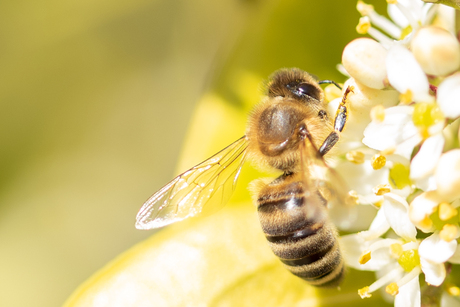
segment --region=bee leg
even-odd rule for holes
[[[343,98],[337,110],[334,122],[334,131],[332,131],[324,141],[320,147],[319,150],[320,155],[323,156],[337,143],[340,137],[340,133],[344,128],[347,120],[348,114],[347,105],[346,107],[347,102],[347,98],[350,92],[353,92],[353,87],[349,86],[346,90],[344,94]]]

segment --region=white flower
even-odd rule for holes
[[[340,242],[344,249],[345,260],[348,266],[361,270],[376,271],[379,279],[368,287],[363,288],[359,292],[362,297],[369,297],[371,293],[385,286],[387,292],[395,296],[395,306],[420,306],[420,287],[417,276],[423,272],[427,283],[434,286],[440,286],[446,277],[445,262],[456,257],[460,260],[460,251],[456,253],[457,241],[453,240],[447,242],[436,232],[421,242],[415,238],[415,226],[409,221],[408,204],[402,197],[389,193],[385,195],[384,205],[377,215],[369,231],[342,237]],[[376,238],[376,235],[383,235],[391,227],[400,238],[394,239]]]
[[[347,265],[356,269],[375,271],[377,278],[376,282],[358,291],[362,298],[367,297],[373,292],[385,287],[385,291],[394,296],[394,306],[421,306],[422,294],[418,277],[422,273],[426,283],[432,286],[443,286],[446,291],[439,291],[439,300],[444,304],[452,299],[449,295],[460,295],[460,288],[456,286],[446,286],[446,263],[460,263],[460,250],[456,241],[460,236],[459,218],[460,198],[460,149],[451,147],[458,147],[460,135],[452,135],[457,126],[449,123],[460,118],[460,72],[455,73],[460,67],[460,45],[454,35],[454,10],[418,0],[398,0],[387,6],[391,20],[375,12],[372,6],[358,0],[358,11],[363,15],[357,28],[359,33],[366,33],[376,40],[365,38],[356,39],[347,45],[342,56],[343,67],[350,78],[345,84],[344,88],[352,86],[354,90],[347,99],[350,122],[343,132],[341,140],[336,149],[341,156],[334,168],[345,177],[355,193],[359,204],[373,204],[378,211],[367,230],[342,237],[341,243]],[[431,23],[435,20],[443,29],[434,27]],[[330,104],[331,110],[337,105],[337,101]]]

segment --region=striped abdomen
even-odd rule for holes
[[[324,199],[316,192],[312,195],[304,192],[300,174],[283,175],[266,186],[260,191],[258,199],[258,213],[262,228],[274,254],[280,258],[286,268],[295,275],[302,278],[312,285],[322,287],[331,287],[338,286],[344,275],[344,265],[340,252],[335,227],[329,222],[326,211]]]

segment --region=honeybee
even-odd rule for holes
[[[280,69],[271,76],[267,85],[267,96],[258,104],[250,115],[245,135],[218,153],[175,178],[146,201],[137,215],[136,228],[141,229],[158,228],[196,215],[200,213],[213,211],[227,202],[233,191],[243,163],[248,159],[263,167],[271,167],[283,172],[280,176],[269,183],[260,180],[255,183],[255,197],[260,223],[269,245],[274,253],[288,270],[312,285],[320,287],[331,287],[338,286],[344,275],[344,263],[337,240],[337,231],[328,217],[327,204],[344,202],[346,195],[341,181],[331,168],[326,165],[323,157],[337,142],[347,119],[346,97],[352,89],[348,88],[333,120],[327,112],[322,83],[337,83],[330,81],[318,81],[311,75],[299,69]]]

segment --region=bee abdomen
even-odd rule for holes
[[[324,204],[309,204],[306,200],[301,190],[292,188],[299,185],[280,181],[276,184],[267,186],[259,196],[258,212],[262,228],[272,250],[280,259],[288,270],[315,286],[338,286],[343,276],[344,265],[336,238],[336,232],[335,228],[327,219],[326,215],[320,214],[322,211],[317,208]],[[278,193],[283,188],[285,193]]]

